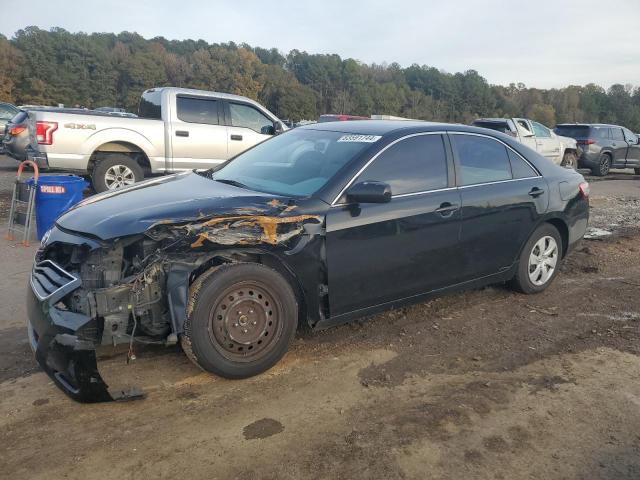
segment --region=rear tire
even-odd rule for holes
[[[574,169],[574,171],[577,167],[577,157],[575,153],[573,152],[566,152],[563,157],[561,164],[562,167]]]
[[[609,172],[611,165],[612,160],[610,155],[606,153],[600,154],[599,162],[597,167],[592,168],[592,174],[596,176],[606,176]]]
[[[236,379],[251,377],[269,369],[283,357],[295,335],[298,319],[298,306],[294,292],[287,280],[274,270],[264,265],[251,263],[235,263],[215,267],[199,277],[191,286],[187,317],[181,342],[186,355],[201,368],[225,378]]]
[[[108,190],[112,190],[131,185],[144,179],[144,173],[141,166],[137,162],[126,155],[122,154],[110,154],[97,162],[91,175],[92,184],[96,192],[100,193]]]
[[[562,240],[559,232],[552,224],[544,223],[535,230],[525,245],[521,253],[516,273],[511,283],[514,288],[523,293],[530,294],[542,292],[549,286],[557,274],[562,256]]]

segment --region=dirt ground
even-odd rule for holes
[[[34,249],[13,247],[5,240],[0,249],[0,300],[4,306],[0,318],[0,479],[135,479],[142,478],[237,479],[640,479],[640,178],[621,172],[612,179],[592,182],[592,225],[612,233],[584,243],[568,257],[550,290],[535,296],[517,295],[501,285],[450,296],[317,333],[300,332],[285,359],[271,371],[249,380],[228,381],[200,372],[175,348],[142,349],[133,365],[126,367],[123,355],[111,359],[102,367],[107,381],[118,373],[147,390],[146,400],[84,406],[67,399],[35,365],[26,342],[24,294]],[[0,163],[0,178],[14,175]],[[0,188],[10,184],[0,179]]]

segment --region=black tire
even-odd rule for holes
[[[110,186],[114,184],[106,174],[112,175],[116,171],[121,171],[127,175],[121,182],[114,181],[125,186],[125,182],[133,181],[131,183],[139,182],[144,179],[144,173],[141,167],[135,160],[124,154],[113,153],[115,154],[109,154],[98,161],[91,174],[91,178],[93,187],[96,192],[100,193],[111,189]],[[117,185],[112,188],[121,188]]]
[[[635,175],[640,175],[640,168],[634,168],[634,171]]]
[[[577,156],[575,152],[566,152],[563,157],[563,159],[561,163],[561,166],[566,168],[577,169],[577,165],[578,161]]]
[[[558,272],[563,253],[563,248],[561,236],[556,228],[552,224],[544,223],[535,230],[523,248],[519,259],[516,273],[511,283],[513,288],[525,294],[532,294],[541,292],[547,288],[552,282]],[[549,278],[545,280],[543,284],[537,284],[532,281],[530,277],[530,258],[534,252],[534,248],[538,242],[547,237],[552,237],[555,241],[557,249],[555,254],[556,258],[553,270]]]
[[[604,153],[600,155],[599,161],[597,166],[591,169],[593,175],[598,176],[606,176],[609,172],[611,165],[612,160],[610,154]]]
[[[283,357],[295,335],[298,322],[298,307],[295,295],[288,281],[274,270],[264,265],[251,263],[235,263],[215,267],[198,277],[191,287],[184,332],[181,342],[184,351],[191,360],[204,370],[229,379],[247,378],[268,370]]]

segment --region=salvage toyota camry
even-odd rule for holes
[[[417,122],[355,121],[301,127],[260,144],[214,170],[188,172],[152,180],[89,198],[59,218],[43,240],[37,253],[28,292],[29,337],[39,363],[59,387],[76,400],[94,402],[126,397],[127,393],[117,393],[104,382],[96,365],[96,350],[123,344],[180,342],[187,356],[203,369],[228,378],[246,378],[269,369],[285,354],[299,324],[319,329],[450,291],[507,281],[523,293],[537,293],[547,288],[559,271],[559,262],[584,234],[588,219],[588,185],[578,172],[556,166],[527,147],[496,131],[458,125]]]

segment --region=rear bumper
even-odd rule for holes
[[[600,158],[600,154],[596,153],[583,151],[578,160],[578,166],[582,168],[593,168],[599,166]]]
[[[79,287],[81,281],[46,259],[34,266],[27,295],[28,332],[30,343],[39,364],[56,385],[75,401],[93,403],[140,397],[140,392],[111,391],[98,372],[95,345],[97,321],[85,315],[68,311],[57,306],[62,298]]]

